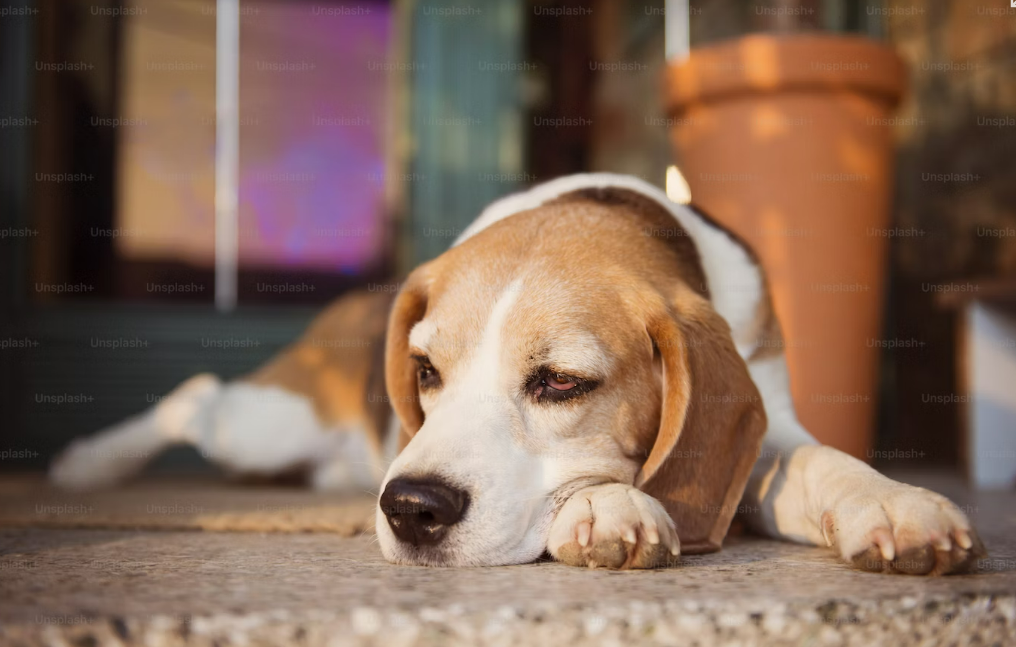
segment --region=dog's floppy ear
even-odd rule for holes
[[[690,554],[719,550],[741,498],[766,429],[766,418],[762,401],[742,359],[736,350],[726,321],[700,298],[684,298],[685,307],[675,306],[674,311],[660,314],[646,325],[662,360],[664,391],[660,427],[652,449],[636,480],[636,486],[661,501],[676,523],[683,553]]]
[[[409,334],[415,324],[423,319],[427,309],[428,299],[428,288],[425,271],[426,266],[422,266],[411,274],[401,289],[393,305],[389,318],[385,350],[385,379],[387,391],[393,408],[400,421],[402,432],[399,439],[399,450],[403,448],[423,424],[424,415],[419,401],[417,367],[409,352]]]

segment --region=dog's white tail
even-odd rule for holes
[[[52,482],[61,487],[77,489],[94,488],[114,484],[140,471],[149,460],[168,447],[177,444],[196,444],[200,439],[222,390],[222,384],[216,376],[209,374],[200,374],[187,380],[149,409],[90,437],[76,440],[55,459],[48,474]]]

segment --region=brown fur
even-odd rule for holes
[[[385,351],[385,374],[387,390],[392,407],[401,422],[399,445],[400,450],[423,424],[423,415],[417,391],[416,366],[410,356],[408,336],[412,326],[423,318],[427,308],[426,265],[416,270],[401,290],[393,305],[389,318]]]
[[[563,195],[553,202],[568,202],[578,200],[588,200],[637,212],[654,223],[643,230],[647,236],[661,239],[674,248],[685,262],[680,274],[688,285],[704,297],[709,298],[709,287],[701,267],[699,253],[692,240],[665,208],[653,199],[633,191],[616,187],[604,187],[578,190]],[[782,331],[772,304],[764,271],[759,258],[753,248],[734,231],[724,226],[694,205],[687,205],[698,217],[713,227],[722,231],[736,244],[744,250],[763,276],[764,296],[760,301],[756,315],[757,347],[750,359],[760,359],[780,354],[784,351]]]
[[[760,396],[732,342],[726,322],[708,306],[685,295],[676,297],[676,314],[652,323],[649,330],[663,357],[666,400],[656,442],[636,481],[639,488],[660,500],[675,521],[685,554],[718,550],[734,515],[766,430],[766,417]]]

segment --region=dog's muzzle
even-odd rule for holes
[[[464,516],[469,500],[468,493],[437,479],[407,479],[397,478],[389,482],[380,498],[379,504],[394,534],[400,541],[416,546],[437,544],[446,536],[449,527],[460,521]]]

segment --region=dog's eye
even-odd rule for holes
[[[576,380],[562,373],[553,373],[544,378],[544,383],[551,388],[563,391],[569,390],[577,386]]]
[[[571,399],[588,392],[598,385],[595,381],[573,376],[548,368],[542,368],[528,382],[527,391],[538,402],[557,402]]]
[[[418,355],[414,355],[413,358],[418,364],[417,372],[418,376],[418,381],[421,389],[427,389],[439,387],[441,383],[440,375],[431,363],[427,356]]]

